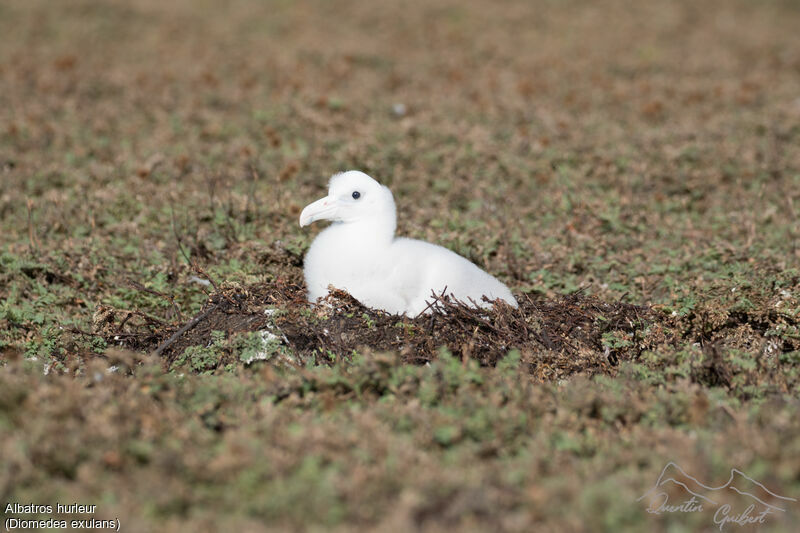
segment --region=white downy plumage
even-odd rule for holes
[[[328,285],[345,290],[365,306],[395,314],[417,315],[426,309],[433,293],[439,295],[446,289],[447,294],[468,304],[471,300],[481,307],[489,307],[482,297],[492,300],[500,299],[517,308],[517,303],[509,289],[502,283],[463,257],[443,247],[422,241],[395,237],[396,221],[396,206],[390,190],[362,172],[350,171],[332,176],[329,186],[329,194],[304,208],[300,216],[301,227],[318,220],[329,220],[334,222],[317,236],[305,257],[304,271],[309,301],[314,302],[328,293]]]

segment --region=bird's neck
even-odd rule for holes
[[[353,248],[362,248],[374,250],[389,245],[394,239],[396,225],[396,221],[394,217],[385,217],[381,219],[373,219],[354,222],[344,222],[336,223],[331,226],[331,232],[336,234],[337,239],[340,239]]]

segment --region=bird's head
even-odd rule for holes
[[[376,229],[389,225],[393,235],[396,216],[395,205],[391,191],[363,172],[353,170],[333,175],[330,181],[328,195],[306,206],[301,213],[299,221],[301,227],[308,225],[319,220],[326,220],[348,224],[355,223],[365,223],[376,226]]]

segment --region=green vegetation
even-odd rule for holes
[[[638,500],[671,460],[707,484],[723,484],[735,467],[778,493],[800,499],[800,58],[796,38],[800,11],[788,1],[564,2],[451,3],[267,2],[105,2],[33,0],[0,4],[0,456],[0,502],[97,504],[97,518],[118,518],[126,531],[243,530],[689,531],[714,529],[713,512],[651,515]],[[314,235],[296,224],[301,207],[321,194],[331,173],[351,168],[363,169],[391,187],[398,203],[399,233],[445,245],[500,277],[524,301],[524,342],[499,342],[508,315],[493,315],[491,325],[384,317],[348,303],[312,309],[292,292],[302,283],[302,258]],[[800,502],[768,518],[768,530],[794,531]],[[209,317],[167,347],[170,335],[206,311]],[[425,357],[402,348],[426,345]]]

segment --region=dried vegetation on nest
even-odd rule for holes
[[[111,344],[160,356],[165,369],[204,373],[229,371],[261,361],[290,366],[330,365],[364,352],[388,352],[399,354],[399,361],[417,366],[435,360],[444,348],[465,362],[475,360],[482,366],[493,367],[512,350],[518,350],[523,366],[536,381],[556,381],[578,373],[616,375],[622,362],[637,362],[644,378],[658,384],[681,377],[708,386],[722,386],[745,398],[768,391],[792,391],[798,378],[788,370],[800,345],[792,336],[777,337],[776,332],[799,327],[795,318],[776,311],[775,301],[756,302],[752,308],[720,313],[712,302],[698,305],[690,313],[680,313],[619,302],[606,302],[581,292],[550,298],[526,294],[518,295],[519,310],[501,304],[485,311],[433,294],[430,313],[414,317],[396,316],[366,308],[345,292],[336,290],[317,305],[307,303],[297,264],[282,264],[283,277],[253,284],[221,283],[194,317],[168,323],[136,310],[122,310],[100,305],[94,315],[93,333]],[[744,364],[737,353],[759,351],[755,365]]]
[[[304,288],[289,280],[247,286],[224,284],[211,295],[201,311],[185,324],[166,327],[131,311],[104,310],[96,314],[95,331],[109,342],[162,355],[165,365],[173,368],[187,362],[186,352],[201,347],[217,351],[218,357],[210,357],[206,364],[189,365],[196,370],[209,371],[239,362],[252,362],[252,355],[242,355],[244,344],[252,342],[254,333],[261,335],[263,359],[281,358],[298,363],[328,364],[364,349],[398,352],[403,361],[412,364],[423,364],[435,359],[443,346],[464,360],[474,359],[484,366],[493,366],[511,350],[519,350],[532,375],[544,380],[556,379],[581,371],[592,373],[607,372],[620,361],[634,358],[654,342],[666,338],[655,314],[649,308],[622,303],[609,303],[578,293],[550,300],[521,295],[519,310],[500,304],[492,310],[480,310],[446,297],[432,297],[430,313],[411,318],[387,314],[364,307],[344,291],[335,291],[317,306],[305,302]]]

